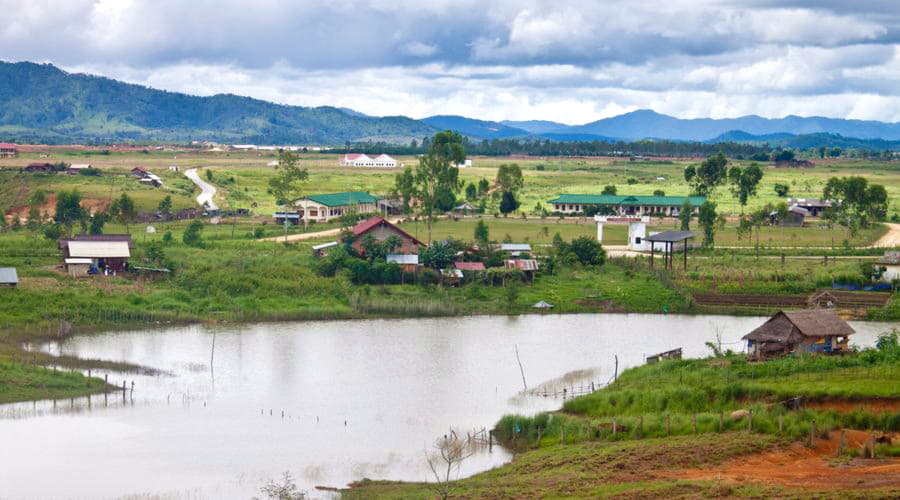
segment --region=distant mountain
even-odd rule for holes
[[[871,150],[875,151],[896,150],[900,149],[900,140],[866,139],[847,137],[836,134],[819,133],[798,135],[782,133],[761,135],[755,135],[740,131],[730,131],[706,142],[710,143],[735,142],[753,144],[767,144],[771,146],[796,149],[806,149],[824,147],[854,148]]]
[[[533,134],[543,134],[563,131],[568,129],[571,126],[553,121],[539,120],[516,121],[505,120],[499,123],[507,126],[523,130]]]
[[[517,137],[521,137],[529,135],[528,131],[521,129],[507,126],[499,122],[486,121],[453,115],[438,115],[422,119],[421,121],[435,128],[443,130],[453,130],[463,135],[474,138],[489,139]]]
[[[845,137],[894,140],[900,139],[900,123],[887,123],[883,122],[812,117],[789,116],[777,119],[769,119],[753,115],[727,119],[682,119],[660,114],[650,110],[640,110],[578,126],[570,127],[566,132],[573,133],[595,134],[634,140],[652,137],[660,139],[690,141],[708,141],[731,131],[741,131],[755,135],[786,133],[797,135],[821,133],[838,134]]]
[[[548,139],[552,141],[567,142],[591,142],[595,141],[613,143],[620,141],[620,139],[593,134],[574,133],[562,132],[555,133],[543,133],[536,137],[544,139]]]
[[[379,140],[385,138],[403,142],[434,134],[435,129],[424,123],[405,117],[369,117],[352,115],[333,107],[314,108],[279,105],[255,99],[233,95],[202,97],[158,90],[95,76],[67,73],[51,65],[0,62],[0,138],[34,142],[135,141],[174,141],[205,140],[265,144],[341,144],[364,139]]]
[[[350,108],[344,107],[338,107],[339,110],[350,116],[357,117],[373,117],[370,115],[368,115]]]

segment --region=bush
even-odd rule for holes
[[[189,246],[199,247],[202,246],[202,232],[204,225],[202,221],[198,219],[194,219],[187,227],[183,235],[183,243]]]

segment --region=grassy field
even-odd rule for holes
[[[22,401],[27,401],[43,399],[58,399],[82,396],[104,391],[107,387],[103,380],[95,377],[87,377],[78,372],[62,371],[57,371],[41,366],[18,362],[0,356],[0,404]]]
[[[495,178],[497,167],[504,163],[517,163],[524,169],[525,185],[520,195],[523,210],[531,212],[537,202],[543,203],[561,193],[598,193],[607,184],[617,185],[619,194],[648,195],[661,189],[668,195],[687,195],[689,189],[682,176],[683,167],[698,161],[629,162],[622,159],[598,158],[474,157],[474,167],[461,170],[461,179],[466,183]],[[49,159],[41,159],[35,154],[24,154],[18,158],[0,160],[0,168],[17,168],[34,161],[89,163],[105,171],[123,173],[138,165],[144,166],[162,177],[171,191],[182,196],[191,189],[181,173],[170,173],[166,167],[175,164],[183,170],[193,167],[206,168],[213,172],[213,183],[222,190],[216,197],[224,208],[250,208],[254,202],[259,213],[268,214],[276,208],[273,196],[267,192],[267,183],[274,170],[266,164],[276,159],[275,153],[228,153],[169,151],[154,151],[146,153],[121,153],[99,154],[54,152]],[[886,187],[891,201],[889,212],[900,213],[900,164],[843,159],[817,161],[814,169],[779,169],[768,167],[759,188],[759,196],[750,200],[749,208],[783,200],[774,193],[774,184],[779,183],[790,186],[790,195],[798,197],[820,197],[827,179],[833,176],[861,175]],[[306,189],[309,194],[363,190],[379,195],[387,195],[399,169],[372,169],[339,167],[337,154],[308,153],[301,155],[301,164],[309,169],[311,177]],[[740,208],[726,187],[721,187],[712,199],[719,204],[720,213],[737,214]],[[87,191],[92,179],[81,179],[76,175],[69,180],[59,181],[64,185],[78,185]],[[152,206],[152,198],[162,198],[164,190],[156,190],[143,205]],[[405,165],[416,165],[415,157],[398,157]],[[106,191],[98,189],[90,192],[102,199]]]

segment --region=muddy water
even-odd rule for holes
[[[686,357],[706,355],[705,343],[721,331],[728,346],[740,350],[739,337],[762,322],[761,318],[706,316],[610,315],[545,316],[281,323],[209,328],[200,326],[82,336],[34,348],[85,357],[127,361],[163,369],[167,375],[141,376],[110,373],[110,382],[135,381],[135,391],[63,401],[0,406],[0,498],[89,498],[141,495],[177,498],[247,498],[258,493],[263,482],[289,471],[301,488],[322,496],[315,486],[341,486],[362,477],[407,480],[427,480],[424,451],[436,437],[452,428],[463,431],[489,427],[506,412],[530,413],[559,407],[561,400],[520,396],[524,384],[514,352],[517,345],[528,387],[557,387],[606,382],[612,375],[614,354],[619,356],[620,370],[641,362],[644,356],[682,346]],[[511,455],[495,446],[492,453],[480,453],[464,463],[463,475],[502,465]],[[854,343],[868,346],[889,324],[855,323]]]

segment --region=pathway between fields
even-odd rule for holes
[[[184,174],[195,184],[201,189],[201,193],[196,198],[197,203],[202,207],[211,210],[218,210],[219,208],[213,200],[213,198],[217,191],[214,186],[202,180],[198,174],[196,168],[185,170]]]
[[[874,248],[895,247],[900,247],[900,224],[894,223],[883,223],[888,227],[888,232],[872,245]]]

